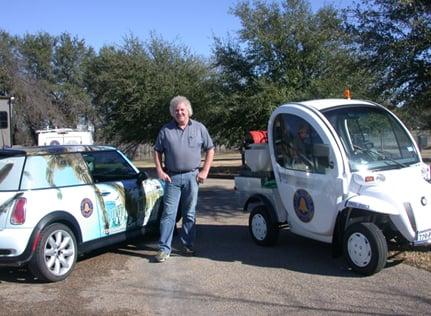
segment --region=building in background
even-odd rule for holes
[[[12,106],[14,98],[10,97],[0,96],[0,145],[2,148],[7,147],[12,147],[12,134],[11,130]]]

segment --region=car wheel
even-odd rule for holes
[[[265,246],[269,246],[273,245],[277,242],[279,231],[279,229],[275,223],[271,219],[268,209],[264,206],[257,206],[251,211],[249,219],[249,230],[254,241],[259,245]]]
[[[75,237],[71,230],[66,225],[55,223],[42,230],[39,242],[29,266],[32,273],[41,281],[54,282],[64,280],[71,272],[76,262],[77,256],[77,246]]]
[[[343,245],[345,256],[350,267],[357,272],[364,275],[371,275],[382,270],[386,263],[388,250],[386,240],[381,230],[373,223],[354,223],[345,232]]]

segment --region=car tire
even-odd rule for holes
[[[77,259],[77,246],[76,239],[72,231],[65,225],[58,223],[54,223],[43,229],[40,236],[40,240],[32,257],[29,267],[34,276],[40,280],[46,282],[56,282],[66,279],[73,269]]]
[[[249,230],[253,240],[259,245],[264,246],[271,246],[277,243],[279,233],[279,229],[275,222],[271,219],[270,214],[267,207],[261,205],[254,208],[251,212],[249,218]]]
[[[364,222],[352,224],[346,231],[344,235],[343,248],[346,259],[350,267],[356,272],[365,275],[371,275],[376,273],[383,269],[386,263],[388,250],[386,240],[381,230],[373,223],[366,223]]]

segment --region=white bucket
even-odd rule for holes
[[[269,152],[269,148],[267,143],[260,144],[250,144],[248,149],[245,150],[245,159],[246,163],[250,168],[253,172],[268,171],[272,171],[271,161]]]

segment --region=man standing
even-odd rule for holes
[[[211,138],[205,126],[201,123],[191,119],[193,113],[190,101],[182,96],[175,96],[170,103],[170,114],[175,119],[162,127],[156,139],[154,157],[158,177],[166,182],[163,203],[164,208],[160,225],[160,232],[159,251],[155,259],[159,262],[163,262],[170,256],[173,233],[176,222],[177,210],[182,212],[182,226],[180,236],[184,255],[194,255],[195,223],[196,208],[198,193],[198,183],[203,183],[207,177],[214,157],[214,146]],[[199,170],[202,149],[206,152],[203,168]],[[163,170],[163,156],[165,168]]]

